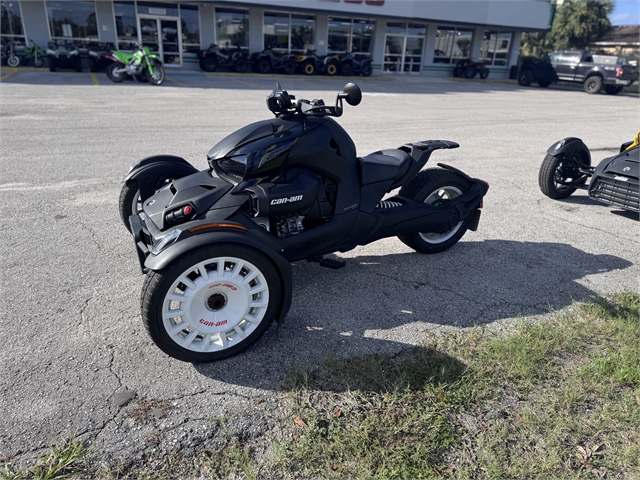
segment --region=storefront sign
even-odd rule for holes
[[[160,8],[155,8],[149,7],[148,10],[149,14],[154,15],[167,15],[167,13],[166,9]]]

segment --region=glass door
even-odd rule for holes
[[[387,34],[385,41],[385,55],[384,59],[383,70],[389,72],[393,72],[420,73],[422,61],[424,39],[421,37],[417,37],[401,35],[393,35]]]
[[[178,19],[173,17],[161,17],[146,15],[138,15],[138,23],[139,39],[143,46],[148,46],[151,52],[160,56],[162,63],[166,66],[182,66],[182,41],[180,29],[180,23]]]

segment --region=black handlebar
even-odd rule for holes
[[[309,100],[303,99],[294,102],[295,96],[289,94],[286,90],[282,90],[279,83],[276,88],[267,98],[267,105],[270,111],[274,113],[277,117],[285,117],[296,114],[320,116],[333,116],[338,117],[342,115],[343,111],[343,106],[342,99],[345,98],[344,93],[338,95],[335,106],[327,106],[322,99]]]

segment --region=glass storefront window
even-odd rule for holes
[[[58,1],[47,1],[46,5],[51,34],[52,38],[66,38],[94,40],[98,40],[98,33],[95,9],[95,3],[92,1],[76,1],[72,2]]]
[[[406,24],[404,23],[396,23],[388,22],[386,25],[386,33],[391,34],[402,34],[406,33]]]
[[[385,53],[383,65],[383,71],[394,72],[420,73],[422,69],[422,61],[426,30],[426,25],[417,24],[393,23],[389,22],[386,27],[385,46]]]
[[[437,29],[435,50],[434,51],[434,63],[455,63],[457,60],[469,58],[471,50],[471,45],[473,32],[452,27],[438,26]]]
[[[303,53],[309,50],[315,49],[314,39],[315,35],[315,17],[311,15],[291,14],[272,12],[265,12],[263,24],[264,42],[264,47],[273,49],[280,52],[292,52]]]
[[[129,50],[134,49],[138,39],[136,16],[136,10],[134,2],[130,1],[114,1],[113,7],[114,9],[116,27],[118,42],[118,49]]]
[[[216,8],[215,14],[216,36],[216,44],[221,48],[228,48],[238,46],[248,48],[249,15],[247,10],[226,9]]]
[[[300,53],[315,49],[314,37],[315,31],[315,17],[307,15],[294,15],[291,16],[291,46],[290,51]]]
[[[511,44],[512,32],[485,31],[481,48],[481,60],[490,65],[507,65],[507,58]]]
[[[289,51],[289,14],[265,12],[264,15],[264,48],[271,48],[275,50],[285,51]]]
[[[0,30],[2,37],[12,38],[18,40],[24,40],[24,31],[22,22],[20,6],[18,0],[11,1],[13,2],[3,1],[0,4],[0,10],[1,26]]]
[[[197,5],[180,5],[180,16],[182,40],[182,48],[183,52],[197,52],[200,48],[200,32],[199,13]]]
[[[375,21],[333,17],[329,17],[328,51],[333,53],[346,52],[351,52],[364,55],[371,55],[372,38],[375,25]]]

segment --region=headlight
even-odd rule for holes
[[[181,229],[174,229],[164,236],[153,248],[151,252],[152,255],[157,255],[163,251],[167,247],[175,242],[179,237],[181,233]]]
[[[556,144],[555,149],[557,151],[564,146],[565,142],[565,140],[561,140]]]

